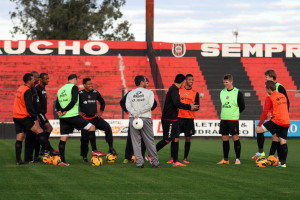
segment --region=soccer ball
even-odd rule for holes
[[[50,156],[48,155],[44,156],[43,156],[42,160],[44,164],[48,164],[50,159]]]
[[[60,156],[54,156],[54,158],[52,160],[52,164],[55,165],[60,165],[61,161],[61,160]]]
[[[143,123],[142,119],[138,118],[137,118],[133,120],[133,127],[138,130],[142,129],[143,127]]]
[[[50,156],[48,160],[48,164],[53,164],[53,156]]]
[[[136,163],[136,160],[134,155],[132,155],[131,160],[132,163]]]
[[[277,166],[278,164],[278,158],[277,158],[274,156],[269,156],[267,160],[268,161],[268,165],[271,166]]]
[[[260,157],[256,159],[256,166],[259,167],[266,167],[268,164],[268,160],[264,157]]]
[[[90,162],[92,166],[102,166],[103,162],[102,158],[101,158],[98,156],[94,156],[92,157]]]
[[[110,153],[106,155],[106,162],[109,163],[113,163],[117,161],[117,156]]]

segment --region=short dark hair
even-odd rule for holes
[[[182,74],[177,74],[175,78],[174,82],[179,84],[183,82],[185,80],[185,76]]]
[[[149,80],[146,76],[145,78],[146,82],[149,82]]]
[[[267,75],[275,80],[276,80],[277,76],[275,71],[273,69],[269,69],[265,72],[265,76],[267,76]]]
[[[31,72],[32,75],[36,74],[40,74],[38,72],[34,71]]]
[[[267,81],[266,81],[265,85],[266,83],[266,89],[272,89],[270,90],[274,91],[276,90],[276,86],[274,82],[269,80]]]
[[[44,77],[44,76],[48,76],[48,74],[46,73],[41,73],[40,76],[41,79],[45,78]]]
[[[91,81],[91,78],[84,78],[83,80],[83,84],[85,84],[89,81]]]
[[[32,79],[30,78],[34,76],[30,73],[26,73],[23,77],[23,80],[25,84]]]
[[[186,76],[186,80],[188,77],[193,77],[193,75],[191,74],[187,74]]]
[[[68,81],[74,79],[74,78],[78,79],[78,78],[76,74],[72,74],[68,76]]]
[[[223,78],[223,80],[228,80],[233,81],[233,76],[230,74],[226,74]]]
[[[145,77],[142,75],[138,75],[137,77],[136,75],[134,82],[135,80],[135,85],[138,86],[139,86],[142,81],[145,81]]]

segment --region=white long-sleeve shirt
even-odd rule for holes
[[[129,113],[129,117],[135,117],[135,116],[147,118],[151,118],[151,109],[154,103],[154,93],[150,90],[143,88],[137,88],[133,90],[127,95],[126,102],[126,109],[127,109]]]

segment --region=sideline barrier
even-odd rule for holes
[[[300,131],[298,127],[300,127],[300,121],[293,120],[289,121],[291,122],[288,133],[288,137],[300,137]],[[270,137],[273,135],[269,132],[265,132],[264,135],[266,137]],[[259,120],[256,120],[255,123],[255,128],[259,122]],[[256,134],[255,132],[255,136],[256,138]]]
[[[195,125],[195,128],[196,132],[194,136],[210,137],[212,136],[214,137],[221,136],[219,133],[219,125],[220,121],[218,120],[196,120],[194,121]],[[123,137],[127,136],[129,120],[127,119],[107,119],[106,121],[110,124],[114,136],[123,136]],[[254,137],[253,122],[252,120],[240,120],[240,136],[243,137]],[[49,120],[49,121],[53,127],[53,130],[50,136],[53,137],[59,137],[60,135],[60,127],[59,120]],[[153,124],[154,136],[162,136],[162,132],[161,121],[159,120],[153,120]],[[70,134],[71,137],[77,137],[81,135],[79,131],[75,129],[73,133],[74,134]],[[105,136],[104,132],[97,130],[96,132],[96,136],[104,137]]]

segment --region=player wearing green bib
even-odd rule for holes
[[[241,144],[239,138],[239,117],[241,112],[245,109],[245,105],[243,95],[237,88],[233,87],[233,78],[231,74],[226,74],[223,79],[223,83],[225,87],[220,94],[221,105],[221,109],[220,134],[222,134],[223,146],[223,155],[224,155],[223,159],[216,164],[229,164],[228,156],[230,147],[229,142],[229,134],[231,134],[234,142],[234,146],[236,157],[235,164],[241,164],[240,159],[241,148]]]
[[[276,82],[277,75],[275,71],[272,69],[268,69],[265,73],[265,80],[268,81],[272,81],[274,82],[276,87],[276,91],[283,94],[286,97],[287,101],[288,109],[289,111],[289,106],[290,104],[288,96],[286,91],[284,87],[280,83]],[[264,134],[262,133],[258,133],[257,136],[258,152],[251,158],[254,159],[255,159],[261,156],[265,156],[264,149],[264,140],[265,142]],[[272,134],[272,143],[270,149],[269,156],[275,155],[276,149],[278,153],[279,151],[280,145],[280,141],[276,134]]]
[[[90,136],[94,136],[95,134],[95,126],[90,123],[90,122],[83,118],[79,114],[79,91],[77,85],[78,79],[76,74],[71,74],[68,78],[68,83],[63,86],[57,93],[57,98],[56,107],[60,122],[60,132],[61,136],[59,144],[59,149],[61,157],[61,166],[71,166],[65,159],[65,147],[69,134],[73,132],[74,128],[81,130],[87,130]],[[93,153],[96,155],[99,151]],[[95,136],[94,140],[95,142]]]

